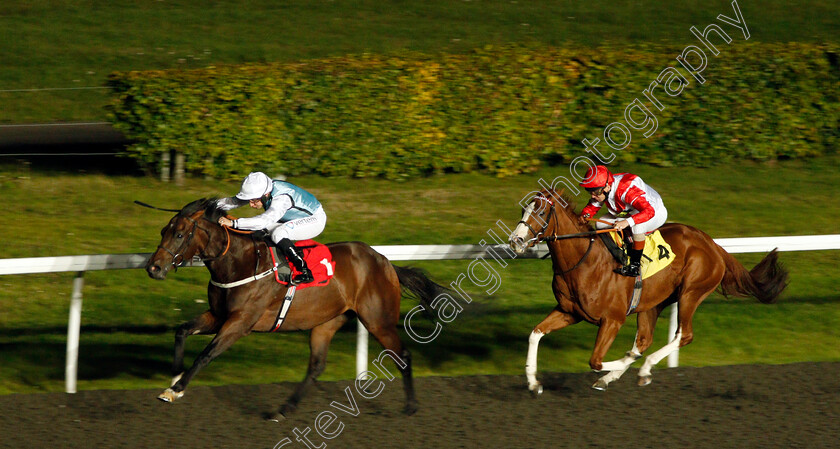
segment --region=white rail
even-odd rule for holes
[[[117,269],[130,269],[143,268],[150,255],[149,253],[133,253],[129,254],[93,255],[0,259],[0,275],[27,274],[59,272],[78,272]],[[777,247],[781,251],[840,250],[840,234],[824,235],[730,238],[715,239],[716,243],[723,247],[729,253],[743,253],[768,252]],[[390,245],[372,246],[375,250],[393,261],[420,260],[446,260],[469,259],[485,255],[490,247],[498,257],[506,257],[505,251],[498,250],[496,246],[467,245]],[[547,247],[542,243],[516,259],[537,258],[547,254]],[[191,266],[202,266],[197,259],[187,264]]]
[[[89,271],[143,268],[151,254],[145,253],[96,255],[0,259],[0,275],[14,275],[61,272],[78,272],[73,284],[68,323],[66,374],[66,392],[76,393],[76,375],[82,302],[83,273]],[[718,239],[714,241],[730,253],[768,252],[775,248],[783,251],[840,250],[840,234],[823,235],[732,238]],[[392,261],[420,260],[446,260],[469,259],[488,255],[487,250],[495,249],[493,257],[507,257],[507,252],[492,246],[468,245],[389,245],[372,247]],[[367,334],[360,325],[357,342],[357,373],[365,372],[367,364]],[[546,245],[539,245],[533,249],[515,258],[537,258],[548,254]],[[676,329],[676,308],[672,306],[671,323],[669,335],[674,336]],[[669,357],[668,366],[676,366],[678,354],[675,350]],[[199,260],[191,260],[187,266],[202,266]]]

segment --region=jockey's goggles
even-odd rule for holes
[[[585,188],[586,191],[591,194],[600,195],[602,194],[604,189],[607,186],[600,186],[602,187]]]

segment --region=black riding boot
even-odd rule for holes
[[[277,245],[283,252],[286,257],[294,266],[299,273],[291,278],[290,280],[293,285],[303,284],[311,282],[314,280],[313,274],[307,266],[300,253],[290,239],[282,239]]]
[[[643,251],[642,249],[637,250],[632,248],[628,249],[630,259],[628,264],[620,268],[615,270],[615,272],[624,276],[633,277],[637,277],[640,275],[641,263],[641,258]]]

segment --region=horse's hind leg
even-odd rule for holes
[[[412,415],[417,411],[418,407],[413,384],[411,352],[406,348],[404,348],[394,324],[382,326],[372,323],[368,323],[363,320],[368,330],[385,349],[393,353],[390,357],[394,360],[402,376],[404,389],[406,396],[406,405],[404,411],[406,415]],[[384,358],[381,354],[377,359],[377,362]],[[399,359],[392,357],[398,355]]]
[[[175,384],[182,377],[184,370],[184,354],[186,338],[191,335],[217,333],[222,323],[208,310],[189,321],[181,325],[176,329],[175,334],[174,354],[172,368],[172,373],[173,379],[170,386]]]
[[[660,349],[646,357],[646,359],[638,374],[639,378],[638,385],[643,386],[650,384],[652,380],[651,372],[653,367],[665,357],[677,349],[687,345],[693,341],[693,335],[692,318],[698,306],[715,288],[716,284],[711,287],[705,286],[684,291],[681,295],[678,303],[678,310],[679,322],[676,334],[670,342]]]
[[[279,413],[285,416],[295,411],[300,401],[303,397],[310,386],[314,384],[318,376],[324,371],[326,364],[328,349],[332,339],[337,331],[348,321],[349,317],[345,314],[341,314],[332,319],[313,328],[310,334],[310,360],[306,375],[302,382],[298,384],[294,392],[280,408]],[[270,420],[274,416],[269,416]]]
[[[660,349],[646,357],[645,361],[638,374],[639,378],[638,385],[643,386],[650,384],[652,380],[651,371],[654,366],[665,357],[683,345],[680,344],[681,338],[681,329],[678,329],[674,339]]]
[[[637,316],[637,332],[632,349],[626,353],[622,359],[603,363],[602,370],[609,371],[606,375],[601,377],[593,386],[593,388],[604,391],[610,383],[619,379],[635,361],[641,358],[642,354],[651,344],[656,321],[662,310],[662,307],[656,307],[643,312],[640,312]]]

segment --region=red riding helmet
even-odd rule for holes
[[[594,167],[590,167],[587,171],[583,180],[579,185],[585,189],[600,188],[604,186],[613,182],[614,178],[611,172],[603,165],[599,165]]]

